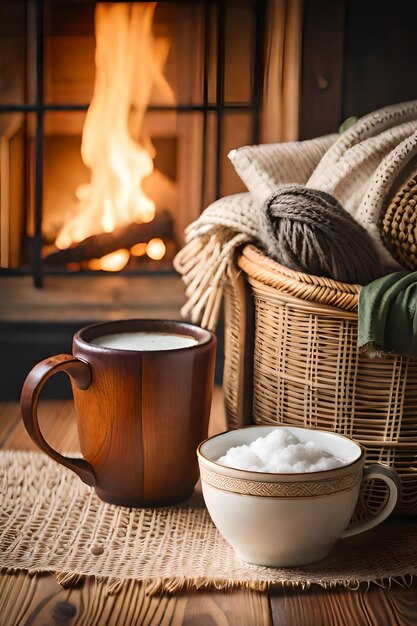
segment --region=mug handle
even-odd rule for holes
[[[61,354],[46,359],[38,363],[29,373],[24,383],[21,396],[21,410],[24,423],[30,437],[37,446],[53,459],[73,471],[89,486],[94,486],[96,482],[94,471],[90,464],[85,460],[80,458],[69,458],[62,455],[52,448],[45,440],[40,430],[38,418],[38,403],[40,393],[46,381],[53,375],[61,371],[69,375],[79,389],[86,390],[90,385],[92,378],[90,367],[88,363],[68,354]]]
[[[349,525],[340,538],[344,538],[356,535],[371,529],[383,522],[392,512],[396,505],[401,493],[401,481],[396,471],[388,466],[377,463],[365,468],[362,480],[365,481],[378,478],[387,484],[389,491],[388,499],[383,509],[375,516]]]

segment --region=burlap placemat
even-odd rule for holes
[[[84,576],[93,576],[106,581],[108,593],[117,592],[129,578],[144,581],[149,593],[164,591],[171,592],[185,588],[232,588],[240,585],[263,591],[272,585],[296,585],[309,586],[315,583],[325,587],[339,584],[353,588],[364,582],[409,584],[417,571],[417,520],[397,520],[357,537],[340,541],[326,560],[313,565],[295,569],[276,569],[249,565],[237,559],[232,549],[220,536],[203,506],[188,505],[177,507],[132,510],[105,504],[72,473],[42,454],[31,452],[2,451],[0,455],[0,490],[2,499],[0,513],[0,565],[4,571],[53,572],[61,584],[70,586]]]

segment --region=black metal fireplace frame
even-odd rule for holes
[[[260,129],[260,112],[262,103],[264,39],[266,0],[251,0],[254,19],[253,30],[251,94],[248,103],[230,103],[225,100],[226,11],[229,0],[197,0],[200,4],[204,5],[204,53],[203,98],[200,104],[180,104],[172,106],[149,106],[148,111],[199,112],[203,113],[202,136],[202,170],[206,169],[208,146],[208,118],[210,113],[216,113],[215,162],[215,196],[220,198],[222,183],[223,126],[225,113],[233,111],[250,113],[252,118],[252,143],[259,143]],[[43,191],[44,114],[53,111],[87,111],[89,104],[55,104],[44,102],[44,0],[35,0],[36,18],[36,96],[34,104],[0,104],[0,114],[12,112],[34,113],[36,118],[35,141],[35,166],[34,205],[35,211],[34,234],[31,244],[31,259],[30,266],[16,269],[0,268],[0,275],[23,275],[32,274],[35,287],[41,287],[43,276],[51,272],[43,267],[41,254],[42,246],[42,225]],[[209,83],[210,31],[214,19],[216,19],[217,37],[216,100],[214,104],[209,101],[208,87]],[[205,177],[201,176],[201,209],[204,209],[205,185]],[[87,270],[79,270],[84,274],[98,274]],[[177,0],[162,0],[166,2],[173,2]],[[163,269],[154,273],[165,273]],[[94,5],[96,0],[90,0]],[[186,0],[191,3],[196,0]]]

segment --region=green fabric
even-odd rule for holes
[[[358,346],[367,351],[370,355],[376,351],[393,353],[411,357],[417,357],[417,272],[402,271],[390,274],[376,280],[364,286],[361,290],[359,298],[358,327]]]

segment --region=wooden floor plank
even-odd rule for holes
[[[0,576],[0,626],[44,626],[48,624],[58,624],[65,626],[167,626],[272,626],[267,595],[248,590],[235,590],[228,592],[186,592],[171,596],[150,596],[146,594],[144,586],[131,580],[117,595],[108,595],[103,584],[90,579],[80,584],[78,588],[66,590],[59,586],[53,576],[43,575],[32,577],[23,573]]]
[[[207,593],[198,593],[188,594],[187,604],[185,610],[183,626],[272,626],[269,604],[267,594],[244,589],[238,590]]]
[[[0,448],[14,430],[16,427],[20,419],[20,408],[18,402],[0,402]]]
[[[49,444],[60,452],[79,450],[79,444],[74,407],[72,401],[66,401],[47,400],[39,402],[39,421],[42,433]],[[38,449],[30,439],[26,431],[21,419],[16,427],[5,440],[2,447],[5,449],[28,450],[36,450]]]
[[[356,591],[349,591],[342,588],[328,589],[324,591],[317,586],[307,590],[275,590],[270,592],[271,609],[274,626],[321,626],[329,624],[340,626],[417,626],[417,580],[409,587],[401,587],[395,584],[389,589],[384,589],[372,584],[369,589],[360,589]]]

